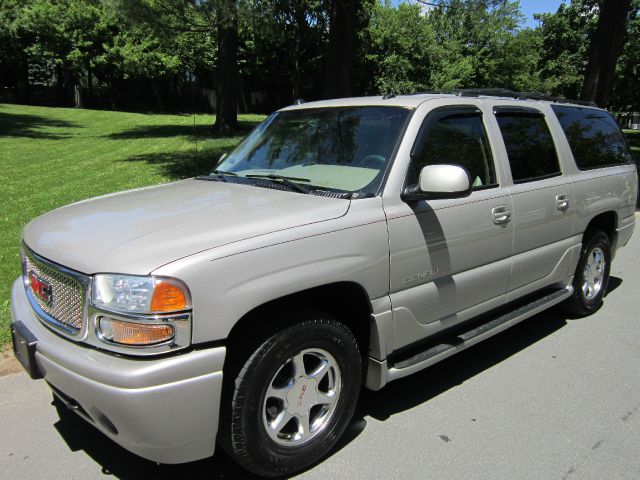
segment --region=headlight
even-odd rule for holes
[[[191,308],[191,300],[187,287],[176,279],[150,276],[139,276],[108,274],[99,274],[94,276],[91,294],[92,303],[95,307],[105,310],[126,313],[151,314],[183,311]]]

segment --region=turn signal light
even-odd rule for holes
[[[128,322],[106,317],[101,317],[99,322],[100,326],[100,332],[103,338],[110,342],[126,345],[141,346],[158,344],[171,340],[174,336],[174,330],[172,325],[168,324],[149,324]]]
[[[188,309],[190,305],[184,292],[180,287],[175,284],[168,281],[160,280],[155,286],[152,297],[150,310],[154,312],[167,312],[184,310]]]

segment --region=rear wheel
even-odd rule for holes
[[[250,471],[265,476],[276,476],[298,472],[321,459],[335,444],[346,428],[354,412],[361,385],[361,357],[355,337],[345,325],[324,314],[308,314],[298,323],[269,336],[249,357],[242,365],[227,393],[222,414],[223,421],[219,437],[222,446],[229,455]]]
[[[582,316],[589,315],[599,309],[608,285],[611,263],[611,247],[609,237],[599,229],[591,232],[586,238],[581,251],[581,256],[577,266],[573,282],[574,292],[565,304],[566,309],[571,313]]]

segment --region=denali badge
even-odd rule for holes
[[[46,305],[50,306],[52,299],[52,288],[50,284],[41,278],[36,275],[34,271],[30,271],[28,275],[29,279],[29,283],[32,291],[34,295],[44,302]]]

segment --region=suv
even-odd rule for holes
[[[615,252],[633,235],[637,189],[636,168],[619,127],[607,111],[575,103],[544,100],[533,95],[464,91],[452,94],[424,94],[346,99],[299,104],[279,110],[259,125],[209,175],[87,200],[52,211],[26,225],[22,248],[23,275],[12,288],[12,329],[16,354],[33,378],[44,378],[60,400],[118,444],[143,457],[161,463],[182,463],[213,455],[216,443],[247,469],[269,477],[300,471],[327,455],[350,422],[362,387],[378,391],[388,383],[423,369],[561,302],[572,314],[589,315],[601,306]]]

